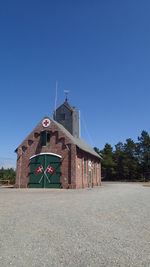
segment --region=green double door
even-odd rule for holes
[[[60,168],[61,158],[57,156],[49,154],[40,154],[33,156],[30,160],[30,177],[29,188],[60,188]]]

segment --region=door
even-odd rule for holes
[[[89,171],[89,183],[91,186],[91,168]]]
[[[48,153],[46,154],[39,154],[34,156],[30,158],[30,178],[29,187],[32,188],[60,188],[60,170],[61,158],[60,156]]]

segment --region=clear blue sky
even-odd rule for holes
[[[52,117],[52,113],[54,109],[55,89],[56,80],[58,80],[58,92],[57,107],[64,101],[64,89],[70,90],[69,101],[81,111],[82,138],[92,146],[102,149],[107,141],[113,146],[120,141],[124,142],[129,137],[136,141],[142,130],[150,131],[150,116],[149,112],[150,98],[150,0],[128,0],[124,1],[118,0],[42,0],[17,0],[1,0],[0,5],[0,87],[1,93],[0,114],[1,118],[0,165],[9,166],[15,163],[16,157],[14,150],[46,114]]]

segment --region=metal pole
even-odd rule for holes
[[[58,87],[57,82],[56,80],[56,89],[55,102],[55,109],[54,113],[55,119],[56,121],[56,108],[57,96],[57,85]]]
[[[81,137],[81,114],[79,109],[79,137]]]

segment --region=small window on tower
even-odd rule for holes
[[[65,120],[65,114],[63,113],[64,114],[59,114],[58,117],[59,120]]]

